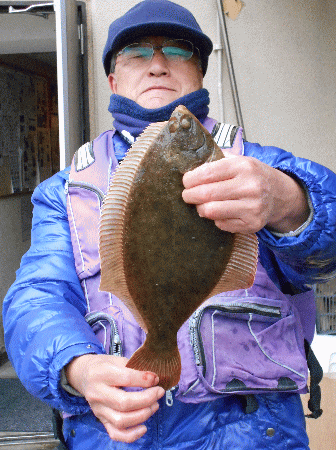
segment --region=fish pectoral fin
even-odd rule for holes
[[[252,286],[256,273],[258,258],[258,240],[256,234],[244,234],[236,233],[234,236],[234,240],[232,252],[226,268],[218,282],[208,297],[209,298],[220,293],[230,291],[241,289],[246,289]]]

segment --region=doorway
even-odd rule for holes
[[[0,173],[1,177],[0,190],[0,296],[2,300],[13,282],[23,254],[29,249],[32,214],[31,196],[35,186],[69,164],[75,150],[89,139],[89,124],[87,82],[87,64],[85,43],[86,17],[85,3],[71,0],[40,1],[0,1]],[[31,396],[24,390],[8,360],[5,350],[1,316],[0,318],[0,445],[7,449],[6,444],[11,445],[15,448],[25,449],[30,441],[29,448],[54,448],[58,442],[53,438],[51,409]]]

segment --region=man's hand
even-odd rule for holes
[[[269,166],[255,158],[243,156],[234,156],[225,153],[226,157],[220,160],[206,163],[183,175],[184,190],[182,196],[186,203],[195,204],[199,215],[213,220],[220,229],[231,232],[249,233],[256,232],[266,226],[271,230],[283,233],[296,230],[306,221],[309,215],[309,206],[304,192],[300,185],[291,177],[280,171]]]
[[[159,380],[156,374],[149,372],[143,372],[126,368],[127,358],[104,355],[87,354],[76,358],[66,366],[65,371],[68,383],[85,397],[95,415],[104,425],[111,439],[128,443],[134,442],[145,434],[147,429],[143,423],[159,409],[158,401],[165,393],[163,388],[156,386]],[[121,387],[142,387],[144,390],[136,392],[125,392]]]

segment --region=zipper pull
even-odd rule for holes
[[[66,181],[65,184],[64,191],[66,196],[68,194],[69,182],[70,181]]]
[[[169,390],[167,390],[165,396],[166,394],[166,405],[170,407],[173,406],[174,399],[173,396],[172,391],[176,388],[174,387]]]
[[[121,343],[120,337],[118,336],[114,336],[113,343],[113,355],[116,356],[122,356]]]

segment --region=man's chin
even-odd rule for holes
[[[165,106],[169,104],[179,98],[178,94],[175,92],[170,92],[172,93],[167,93],[167,95],[150,95],[146,96],[143,98],[139,99],[137,103],[144,108],[149,109],[157,109]]]

